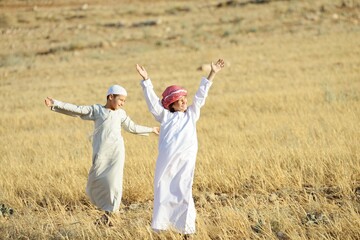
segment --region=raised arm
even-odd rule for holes
[[[193,103],[189,108],[189,109],[193,115],[194,114],[197,120],[200,116],[200,109],[205,103],[206,97],[208,96],[208,92],[213,82],[212,80],[213,80],[215,76],[224,66],[224,60],[220,59],[215,63],[211,63],[211,70],[209,74],[208,78],[203,77],[201,81],[200,85],[194,97],[193,102]]]
[[[153,90],[153,86],[147,72],[144,67],[137,64],[136,69],[143,79],[143,81],[141,81],[141,84],[143,91],[144,96],[149,110],[153,115],[158,122],[162,121],[167,110],[165,110],[160,101],[160,100]]]

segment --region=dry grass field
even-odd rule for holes
[[[360,0],[270,0],[265,3],[258,1],[205,1],[185,0],[171,1],[149,0],[144,1],[58,0],[0,0],[0,219],[0,239],[181,239],[181,236],[171,231],[159,234],[153,233],[150,226],[152,210],[154,168],[157,154],[157,136],[141,137],[124,132],[126,155],[123,198],[120,215],[114,218],[114,227],[95,226],[94,222],[101,214],[89,201],[84,191],[91,162],[91,143],[88,137],[93,129],[92,123],[52,112],[45,107],[43,101],[46,96],[81,105],[104,103],[106,90],[112,84],[122,84],[130,93],[124,108],[135,122],[148,126],[158,125],[147,109],[140,85],[140,79],[135,69],[135,63],[145,65],[159,95],[167,85],[178,84],[187,88],[191,99],[199,84],[200,78],[208,73],[202,66],[223,57],[228,64],[216,77],[198,124],[199,148],[193,190],[197,212],[197,231],[193,239],[354,239],[360,238]]]

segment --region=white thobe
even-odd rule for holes
[[[158,150],[159,151],[156,166],[154,184],[154,206],[152,220],[152,228],[156,230],[164,230],[173,228],[179,232],[185,234],[195,233],[195,224],[196,212],[192,194],[192,188],[198,145],[196,129],[196,123],[200,115],[200,109],[204,104],[210,87],[212,82],[203,77],[195,96],[192,105],[189,106],[186,112],[176,112],[172,113],[164,108],[155,93],[150,79],[141,82],[145,98],[149,109],[157,121],[161,123]]]
[[[121,134],[122,127],[129,132],[139,134],[146,134],[152,132],[152,128],[138,125],[131,120],[123,109],[119,109],[114,111],[106,108],[99,104],[88,106],[77,106],[72,104],[54,100],[54,105],[51,109],[54,111],[72,116],[78,116],[85,120],[91,120],[95,123],[92,144],[93,149],[92,160],[92,165],[88,177],[86,192],[93,204],[103,210],[113,212],[118,210],[120,206],[122,195],[122,186],[123,172],[125,157],[125,151],[123,138]]]

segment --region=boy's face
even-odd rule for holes
[[[175,111],[185,112],[187,109],[187,98],[186,96],[182,96],[179,100],[173,103],[173,106],[172,106]]]
[[[110,109],[115,110],[119,109],[125,105],[126,97],[127,96],[121,95],[110,95],[108,100],[110,108]]]

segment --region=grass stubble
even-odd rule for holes
[[[130,2],[126,5],[113,2],[88,1],[85,5],[63,0],[55,3],[43,1],[2,1],[0,15],[1,38],[0,87],[0,156],[0,201],[2,212],[0,219],[0,239],[181,239],[175,232],[156,234],[150,228],[153,192],[152,186],[157,150],[156,136],[140,137],[125,133],[126,155],[123,201],[120,214],[113,219],[115,225],[110,228],[93,225],[101,213],[91,205],[85,194],[87,173],[90,166],[91,144],[88,138],[92,130],[92,123],[53,113],[44,106],[43,99],[47,96],[82,105],[105,102],[104,94],[110,84],[122,84],[130,92],[125,109],[135,122],[151,126],[156,124],[146,107],[135,68],[136,63],[143,64],[147,69],[159,95],[167,85],[178,83],[187,88],[191,97],[195,92],[201,76],[208,73],[197,68],[222,56],[229,64],[216,78],[198,124],[199,149],[193,189],[197,212],[197,232],[194,239],[358,239],[360,235],[360,155],[359,150],[360,128],[360,57],[359,33],[360,5],[357,1],[272,1],[265,4],[241,4],[237,1],[200,3],[195,1],[175,1],[168,3],[160,1]]]

